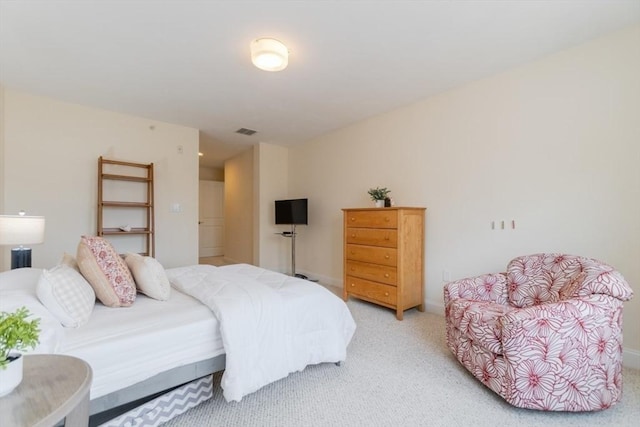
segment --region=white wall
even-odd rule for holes
[[[505,269],[508,260],[519,255],[549,250],[595,257],[611,264],[621,271],[638,294],[640,288],[640,33],[638,26],[528,64],[350,126],[290,150],[290,192],[309,194],[313,215],[305,234],[314,251],[298,252],[299,266],[336,285],[342,284],[342,248],[341,207],[372,206],[366,193],[370,187],[386,186],[398,205],[427,207],[426,251],[426,298],[429,309],[442,311],[443,270],[450,271],[452,279]],[[640,294],[625,305],[625,346],[635,357],[640,355]],[[516,221],[516,229],[490,230],[491,221]]]
[[[224,181],[224,168],[217,168],[201,166],[199,168],[199,180],[218,181]]]
[[[289,226],[275,226],[275,208],[274,201],[288,198],[288,148],[260,142],[255,148],[257,156],[256,167],[256,189],[259,213],[255,217],[258,221],[255,232],[257,240],[256,245],[258,254],[254,261],[258,265],[268,269],[287,273],[291,271],[291,240],[275,233],[290,230]]]
[[[249,149],[225,162],[225,258],[233,262],[253,264],[254,252],[254,149]]]
[[[5,130],[4,121],[4,86],[0,85],[0,214],[5,213],[4,206],[4,159],[6,158],[4,152],[4,128]],[[0,252],[0,272],[7,270],[10,266],[10,261],[5,268],[5,258],[4,254]]]
[[[45,244],[33,246],[33,266],[47,268],[57,264],[65,251],[74,254],[81,234],[96,235],[97,177],[98,157],[145,163],[153,162],[155,171],[155,199],[156,257],[166,268],[197,263],[198,243],[198,130],[142,118],[57,101],[27,94],[5,88],[4,101],[4,154],[1,161],[3,168],[4,213],[18,212],[21,208],[31,215],[44,215],[46,219]],[[183,210],[178,213],[170,213],[170,205],[178,202]],[[5,248],[4,257],[7,266],[9,250]],[[178,153],[178,146],[182,146],[183,154]]]

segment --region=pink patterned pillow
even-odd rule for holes
[[[91,236],[82,236],[78,246],[76,259],[81,273],[91,285],[95,292],[98,299],[105,305],[111,307],[128,307],[136,300],[136,287],[128,267],[109,242],[101,237]]]

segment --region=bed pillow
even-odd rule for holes
[[[36,288],[36,293],[39,300],[60,322],[64,327],[75,328],[80,327],[88,322],[95,303],[95,293],[91,286],[78,271],[66,265],[59,265],[49,270],[43,270]]]
[[[171,286],[163,267],[155,258],[147,256],[143,256],[133,253],[128,253],[124,259],[133,276],[138,290],[153,299],[164,301],[168,299],[170,295]]]
[[[98,299],[105,305],[109,307],[126,307],[132,305],[135,300],[136,294],[135,284],[128,267],[109,242],[101,237],[91,236],[82,236],[78,246],[76,259],[81,273],[93,288]]]
[[[68,266],[74,269],[79,272],[79,267],[76,260],[74,256],[69,254],[65,252],[59,264]]]
[[[36,286],[42,271],[42,269],[32,268],[18,268],[10,270],[4,272],[0,272],[0,292],[3,291],[17,290],[35,295]]]
[[[32,350],[20,351],[24,354],[37,353],[42,354],[53,353],[57,353],[60,349],[61,344],[64,338],[64,329],[60,322],[38,299],[35,294],[26,293],[22,290],[0,290],[0,311],[8,312],[12,312],[21,307],[27,308],[32,315],[28,317],[28,321],[39,317],[40,321],[39,326],[40,332],[38,337],[39,341],[36,347]]]

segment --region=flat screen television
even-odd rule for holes
[[[308,225],[308,199],[304,198],[305,199],[275,200],[275,224],[283,224]]]

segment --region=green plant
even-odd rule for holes
[[[387,187],[383,188],[375,187],[377,188],[372,188],[368,190],[368,194],[371,196],[371,200],[375,201],[378,200],[384,200],[391,191],[386,188]]]
[[[18,351],[23,351],[34,348],[39,342],[39,335],[40,331],[39,326],[40,319],[26,320],[30,313],[26,307],[21,307],[12,313],[4,312],[0,312],[0,369],[5,369],[9,362],[9,352],[13,350]]]

